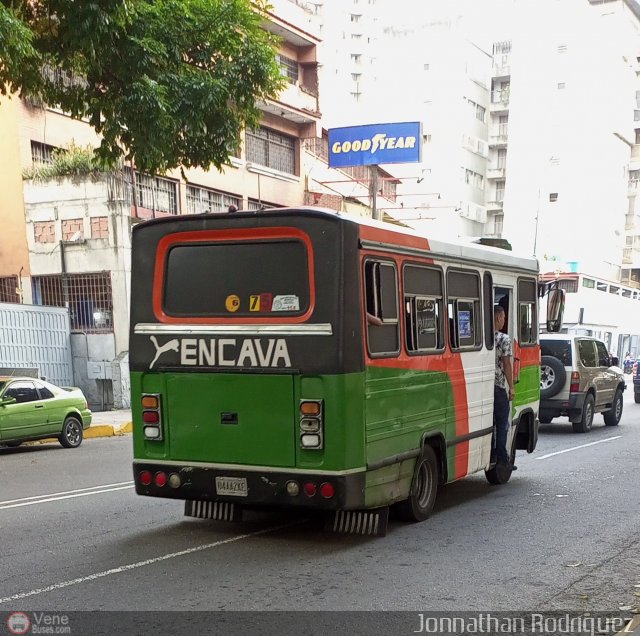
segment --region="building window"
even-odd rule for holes
[[[0,302],[7,303],[21,303],[21,290],[19,286],[18,276],[7,276],[5,277],[0,277]]]
[[[592,289],[595,288],[595,283],[594,279],[584,278],[582,282],[583,287]]]
[[[465,183],[479,189],[484,189],[484,177],[480,174],[468,169],[465,169]]]
[[[563,44],[559,45],[558,44],[557,51],[559,53],[565,53],[567,50],[567,45]]]
[[[352,61],[356,64],[360,64],[361,62],[362,55],[360,54],[351,54],[350,56]]]
[[[218,212],[228,212],[230,206],[233,205],[239,210],[242,206],[242,201],[241,197],[214,190],[196,186],[187,186],[186,198],[188,214],[196,214]]]
[[[351,14],[350,19],[351,17],[351,22],[357,23],[361,21],[360,20],[362,16],[361,14]]]
[[[246,149],[247,161],[251,162],[290,174],[296,174],[296,139],[265,128],[261,128],[257,130],[247,130],[246,135]]]
[[[259,201],[255,199],[249,198],[248,201],[248,210],[254,211],[272,208],[278,208],[283,207],[282,205],[263,201]]]
[[[280,66],[282,75],[287,79],[287,81],[293,84],[297,83],[299,78],[299,68],[298,61],[292,58],[279,54],[277,56],[277,60]]]
[[[137,206],[156,212],[166,213],[175,215],[179,213],[178,202],[178,186],[177,182],[162,177],[158,177],[142,174],[136,171],[135,174],[135,181],[137,201]],[[130,169],[126,168],[125,171],[130,179]]]
[[[475,115],[476,119],[477,119],[482,122],[485,122],[486,110],[482,105],[476,104],[476,108]]]
[[[361,77],[361,73],[352,73],[351,76],[353,81],[357,82],[359,81]]]
[[[496,202],[500,202],[504,200],[505,192],[505,188],[506,182],[504,181],[497,181],[496,184]]]
[[[552,202],[556,202],[558,198],[558,193],[550,193],[549,196],[549,201]]]
[[[43,143],[31,140],[31,153],[32,163],[37,164],[53,164],[53,152],[60,149],[59,148]]]
[[[503,231],[504,215],[505,214],[497,214],[494,218],[494,234],[499,235],[501,235]]]
[[[565,89],[566,84],[563,82],[559,82],[557,85],[558,90],[562,90]]]
[[[110,272],[100,273],[49,275],[32,277],[34,303],[45,306],[68,307],[71,321],[71,330],[76,332],[93,333],[113,333],[113,302]]]

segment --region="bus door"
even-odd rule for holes
[[[505,312],[505,323],[501,331],[510,337],[512,349],[512,354],[511,358],[513,374],[514,390],[518,381],[518,370],[516,349],[517,345],[516,332],[516,312],[513,310],[514,306],[514,289],[510,286],[494,286],[494,306],[501,306]],[[510,425],[510,431],[507,442],[507,448],[511,448],[512,439],[514,432]],[[509,420],[511,425],[513,417],[513,407],[509,412]]]

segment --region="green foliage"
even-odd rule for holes
[[[87,118],[103,138],[99,153],[102,159],[133,158],[139,170],[154,172],[182,166],[222,167],[239,143],[242,129],[257,126],[261,117],[256,102],[276,97],[285,84],[275,57],[277,44],[273,36],[261,28],[265,7],[264,0],[29,0],[0,0],[0,91],[15,90],[40,97],[47,103],[56,105],[77,118]]]
[[[37,180],[42,181],[53,178],[72,177],[99,177],[109,172],[113,172],[121,167],[120,162],[106,162],[96,154],[92,146],[78,146],[73,143],[66,149],[57,149],[52,152],[52,164],[37,164],[23,171],[23,179],[28,180]]]

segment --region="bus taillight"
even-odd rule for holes
[[[302,449],[319,450],[323,448],[323,404],[322,400],[301,400],[299,409],[300,421],[300,445]]]
[[[142,410],[143,432],[145,439],[156,441],[160,441],[163,439],[162,420],[161,398],[160,394],[142,394],[141,399]]]

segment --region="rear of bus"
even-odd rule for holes
[[[234,502],[241,505],[300,506],[331,510],[363,508],[364,500],[363,350],[356,224],[317,210],[277,210],[223,215],[194,215],[151,220],[133,229],[130,352],[132,411],[134,423],[134,477],[137,494],[187,500],[195,505],[204,502]]]

